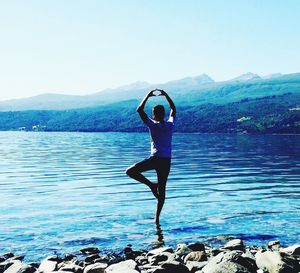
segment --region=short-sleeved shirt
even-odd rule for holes
[[[172,137],[174,126],[174,117],[170,116],[169,120],[167,121],[161,122],[153,120],[148,117],[146,123],[149,129],[150,134],[151,146],[151,156],[155,156],[167,158],[171,158],[172,156]]]

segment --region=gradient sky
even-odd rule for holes
[[[68,0],[2,0],[0,4],[0,100],[12,98],[26,97],[43,93],[57,93],[82,95],[96,92],[109,87],[115,87],[137,81],[145,81],[153,83],[160,83],[189,76],[194,76],[205,73],[217,81],[229,79],[249,71],[263,75],[279,72],[284,73],[300,72],[300,0],[206,0],[174,0],[170,1],[156,0],[88,0],[84,1]]]

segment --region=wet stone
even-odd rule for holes
[[[108,267],[108,264],[104,263],[94,263],[96,264],[87,265],[89,266],[85,267],[84,272],[85,273],[104,273],[106,268]]]
[[[91,263],[95,260],[100,258],[101,257],[97,254],[94,254],[90,255],[85,258],[85,262],[87,263]]]
[[[1,256],[5,258],[6,259],[8,259],[14,257],[14,254],[11,252],[7,252],[1,255]]]
[[[232,240],[231,240],[224,245],[223,249],[232,250],[239,250],[243,251],[244,249],[244,244],[242,240],[240,239],[234,239]]]
[[[192,243],[187,245],[189,249],[191,249],[193,251],[205,251],[205,247],[203,243],[195,242],[197,243]]]
[[[268,249],[274,250],[278,251],[280,247],[280,241],[276,240],[277,241],[272,241],[267,244]]]
[[[206,261],[207,259],[206,253],[203,251],[195,251],[191,252],[187,255],[186,255],[184,259],[184,263],[186,263],[188,261],[198,261],[196,262]]]
[[[79,250],[84,254],[89,255],[93,254],[97,254],[101,251],[96,247],[85,247],[87,248],[83,248]]]

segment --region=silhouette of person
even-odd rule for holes
[[[167,93],[164,90],[156,89],[151,91],[146,95],[137,108],[137,110],[142,120],[149,129],[151,141],[151,153],[149,158],[137,163],[126,169],[126,174],[130,177],[148,186],[151,190],[153,194],[157,199],[157,207],[154,222],[159,226],[159,217],[165,201],[166,184],[170,170],[171,162],[172,140],[172,136],[176,114],[176,108],[174,103]],[[165,108],[161,105],[157,105],[152,109],[153,119],[148,117],[144,110],[145,104],[150,97],[157,96],[153,93],[156,91],[160,92],[159,96],[164,96],[169,104],[170,108],[171,108],[170,115],[167,121],[164,120],[165,116]],[[151,170],[156,170],[157,176],[157,183],[154,183],[147,179],[142,173]]]

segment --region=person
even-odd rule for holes
[[[176,114],[176,108],[174,103],[168,94],[164,90],[158,89],[150,91],[141,102],[137,109],[141,119],[149,129],[151,142],[151,153],[149,158],[137,163],[126,169],[126,174],[130,177],[148,186],[157,200],[157,205],[154,222],[159,226],[159,219],[165,200],[166,185],[171,166],[172,140],[172,136]],[[144,110],[145,105],[149,98],[155,96],[155,92],[160,92],[159,96],[164,96],[169,104],[170,108],[170,115],[167,121],[164,120],[165,116],[165,109],[163,105],[157,105],[152,109],[153,119],[148,117]],[[156,170],[157,176],[157,183],[153,183],[141,173],[150,170]]]

